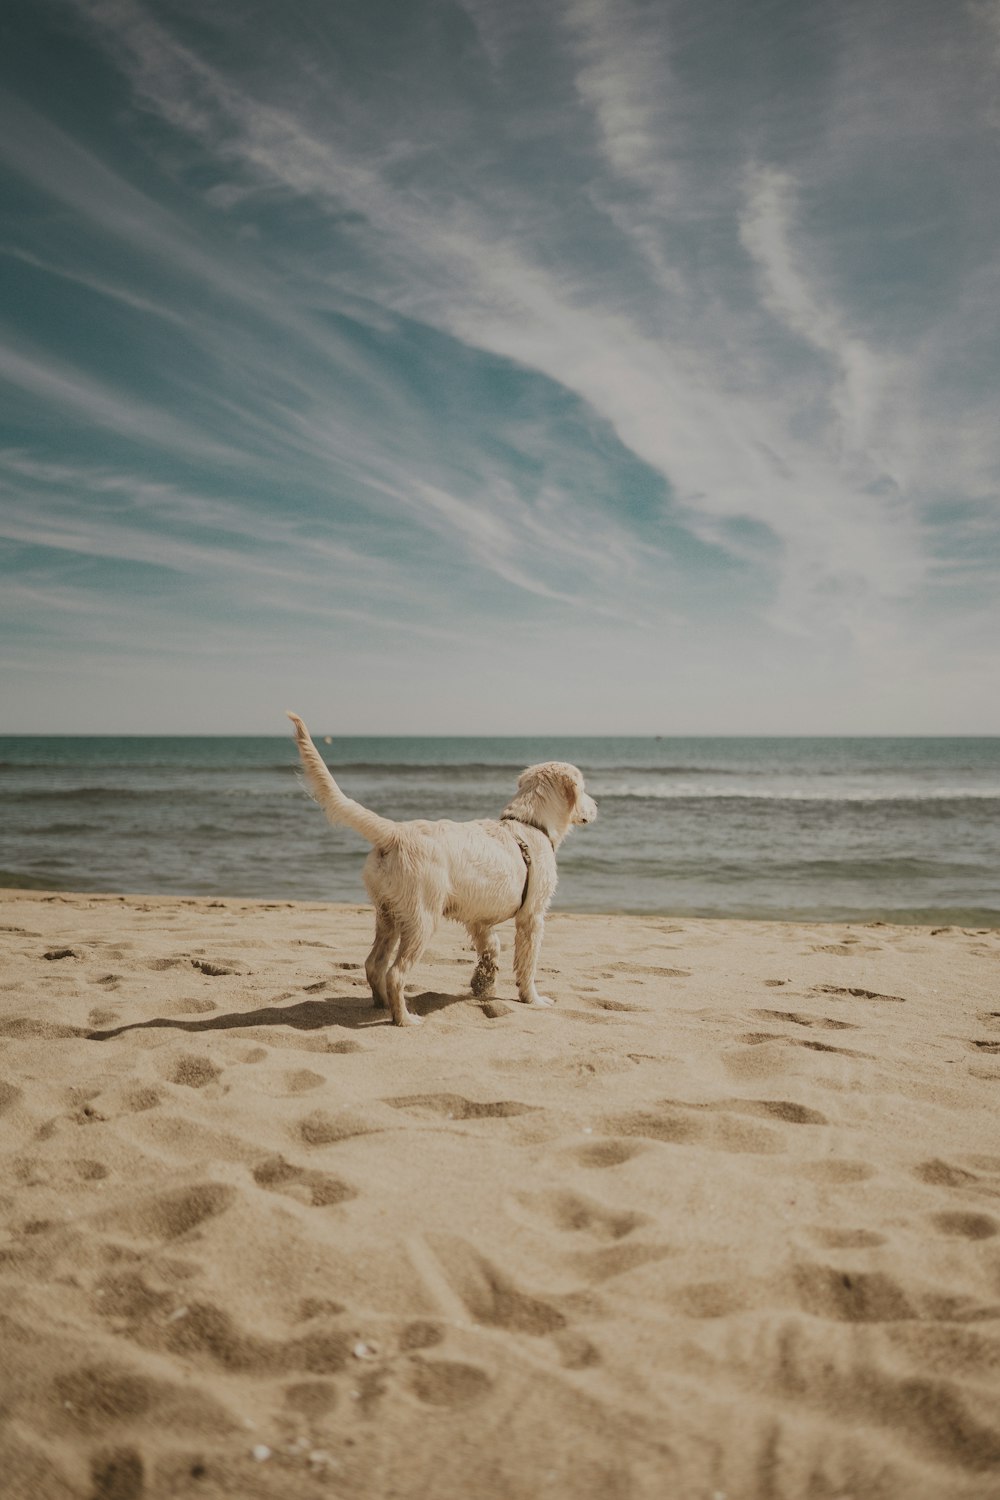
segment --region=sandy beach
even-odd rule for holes
[[[467,989],[473,963],[461,930],[444,926],[416,974],[409,1004],[425,1025],[399,1031],[372,1009],[363,974],[372,918],[365,907],[10,892],[0,896],[0,1487],[6,1500],[158,1500],[162,1497],[373,1497],[754,1500],[959,1500],[1000,1495],[1000,931],[555,915],[548,924],[540,984],[558,1003],[536,1012],[514,1002],[508,929],[496,998],[481,1005]]]

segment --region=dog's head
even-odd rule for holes
[[[521,773],[518,782],[518,794],[515,801],[518,807],[530,807],[532,820],[543,826],[556,843],[564,836],[570,826],[590,824],[597,818],[597,803],[585,792],[583,775],[577,767],[564,762],[547,762],[529,767]]]

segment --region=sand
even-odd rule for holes
[[[473,962],[460,929],[443,928],[417,973],[410,1002],[424,1026],[396,1030],[371,1008],[362,970],[372,919],[363,907],[16,893],[0,895],[0,1491],[7,1500],[156,1500],[160,1497],[367,1497],[771,1500],[998,1497],[1000,1478],[1000,932],[574,916],[549,919],[541,980],[557,1006],[533,1011],[513,1002],[508,930],[496,1001],[481,1005],[467,990]]]

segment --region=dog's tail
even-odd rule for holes
[[[344,795],[329,771],[319,752],[315,746],[303,721],[291,711],[286,711],[294,726],[298,749],[309,791],[332,824],[350,826],[372,844],[385,847],[395,841],[397,825]]]

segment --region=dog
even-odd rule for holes
[[[365,965],[375,1007],[387,1007],[396,1026],[419,1025],[421,1019],[407,1009],[403,982],[426,948],[442,916],[465,925],[478,956],[471,991],[481,998],[494,988],[499,948],[495,927],[513,917],[515,923],[514,972],[520,1001],[535,1007],[554,1003],[538,992],[535,981],[546,913],[557,885],[556,851],[572,826],[590,824],[597,816],[597,805],[585,792],[583,775],[573,764],[549,762],[529,767],[519,777],[516,792],[498,819],[458,823],[451,820],[396,822],[383,817],[347,797],[334,780],[300,717],[288,710],[309,791],[333,825],[349,825],[373,846],[363,869],[364,882],[375,911],[375,939]]]

